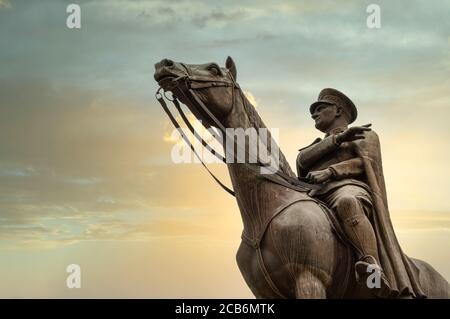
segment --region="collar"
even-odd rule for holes
[[[334,135],[342,132],[346,130],[348,128],[344,126],[342,127],[337,127],[333,129],[327,133],[326,133],[325,137],[327,137],[332,134]]]

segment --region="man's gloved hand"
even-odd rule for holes
[[[306,179],[313,183],[319,184],[322,183],[329,181],[333,175],[333,173],[331,169],[329,168],[326,169],[317,171],[312,171],[307,174]]]
[[[371,127],[370,129],[371,124],[367,124],[362,126],[357,126],[351,127],[347,129],[343,132],[336,135],[336,143],[340,145],[344,142],[349,142],[365,138],[363,133],[366,131],[371,131]]]

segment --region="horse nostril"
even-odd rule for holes
[[[163,61],[163,65],[170,67],[171,67],[175,64],[174,63],[172,60],[168,59],[164,59]]]

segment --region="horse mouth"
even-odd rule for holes
[[[160,85],[165,83],[172,82],[173,79],[175,79],[175,76],[171,75],[158,75],[160,76],[155,76],[155,79]]]
[[[167,91],[173,91],[177,85],[176,81],[175,80],[177,77],[173,75],[163,75],[161,76],[155,77],[155,79],[160,87]]]

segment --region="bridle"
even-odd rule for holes
[[[212,80],[206,77],[192,75],[189,69],[184,63],[181,63],[187,74],[173,79],[171,83],[173,88],[178,87],[178,91],[197,108],[200,114],[206,114],[212,124],[218,128],[220,132],[230,138],[234,141],[234,136],[231,136],[223,125],[201,100],[195,90],[216,87],[232,87],[231,109],[235,107],[236,93],[236,89],[243,102],[244,106],[248,112],[248,107],[243,92],[230,71],[228,70],[226,79],[218,79]],[[170,111],[163,97],[170,101],[172,101],[181,117],[190,131],[201,144],[213,155],[223,162],[227,164],[226,158],[210,147],[208,143],[196,132],[184,113],[177,99],[173,94],[173,99],[168,98],[164,89],[159,86],[155,96],[172,123],[180,133],[183,139],[204,167],[217,183],[226,191],[234,197],[236,193],[220,181],[208,168],[199,155],[174,116]],[[269,180],[275,183],[301,192],[305,192],[314,189],[319,189],[321,185],[307,183],[303,180],[295,178],[278,170],[272,170],[270,174],[261,174],[260,168],[264,167],[269,170],[268,166],[259,162],[257,157],[257,163],[241,163],[260,177]],[[249,158],[247,149],[237,143],[233,143],[245,153],[245,158]],[[225,154],[232,156],[235,163],[237,163],[235,153],[231,154]],[[221,145],[222,141],[218,140]]]

